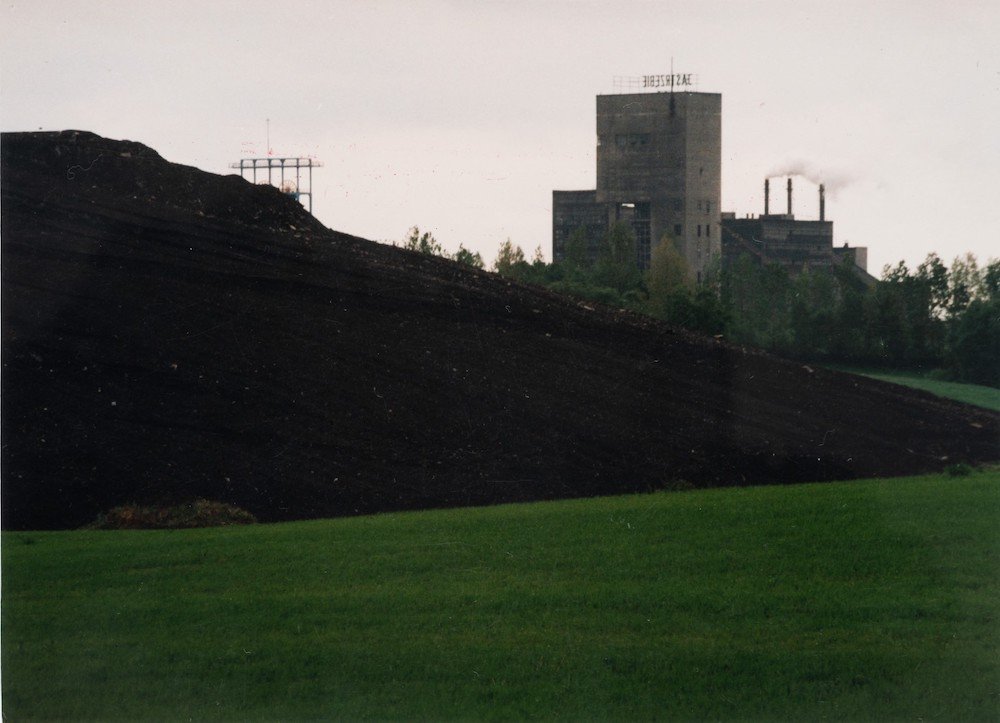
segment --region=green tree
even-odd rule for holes
[[[685,258],[678,249],[675,240],[667,233],[652,251],[649,268],[646,274],[646,285],[651,299],[662,298],[679,291],[687,291],[692,288],[690,268]]]
[[[790,316],[791,280],[787,271],[779,265],[759,265],[746,255],[742,255],[723,272],[721,288],[722,300],[730,315],[726,335],[735,341],[771,351],[787,353],[791,348],[792,333]]]
[[[703,272],[701,284],[706,287],[711,289],[717,294],[720,290],[722,271],[722,260],[720,254],[712,254],[703,269]]]
[[[948,275],[949,293],[948,313],[954,317],[961,314],[972,301],[982,296],[983,288],[983,281],[975,255],[968,253],[963,256],[955,258]]]
[[[424,232],[422,235],[418,227],[414,226],[409,230],[408,234],[403,243],[403,248],[428,255],[445,256],[443,248],[430,232]]]
[[[637,264],[635,236],[629,224],[618,222],[611,227],[599,247],[598,259],[595,270],[595,280],[599,285],[613,288],[620,294],[638,288],[643,280]]]
[[[719,294],[716,282],[717,272],[710,279],[707,275],[702,285],[695,286],[686,258],[680,252],[674,239],[667,233],[652,251],[649,268],[645,275],[647,294],[644,310],[651,315],[686,328],[717,335],[724,331],[730,315]]]
[[[590,270],[593,264],[590,252],[590,240],[586,228],[581,226],[572,232],[565,245],[563,263],[572,274],[580,275]]]
[[[485,265],[480,252],[474,252],[464,248],[461,243],[458,250],[453,257],[456,262],[480,269],[484,269]]]
[[[1000,259],[996,260],[991,260],[983,271],[982,276],[983,282],[982,286],[984,295],[987,300],[1000,300]]]
[[[865,316],[865,328],[868,347],[867,358],[876,365],[898,366],[904,360],[907,345],[904,328],[904,300],[902,290],[902,285],[909,272],[904,263],[900,262],[894,269],[887,266],[883,269],[883,277],[876,285],[866,305]]]
[[[704,283],[696,289],[694,293],[691,321],[687,324],[690,328],[714,335],[723,334],[728,326],[731,315],[729,309],[724,305],[717,289]]]
[[[932,252],[918,268],[915,276],[921,283],[926,285],[929,290],[929,311],[932,316],[939,318],[943,316],[949,305],[949,278],[947,269],[937,254]]]
[[[516,245],[508,238],[501,244],[493,266],[493,270],[504,276],[512,276],[515,272],[518,266],[526,263],[524,254],[522,249]]]
[[[949,343],[948,356],[949,366],[955,377],[959,380],[1000,387],[1000,298],[995,297],[991,299],[978,298],[972,301],[954,321],[949,330]]]
[[[831,341],[831,357],[838,360],[860,362],[865,359],[866,349],[864,328],[865,304],[870,292],[865,283],[857,274],[852,259],[846,258],[832,270],[838,293],[838,304],[835,314],[834,337]]]
[[[913,274],[901,260],[895,267],[885,266],[882,279],[877,284],[870,300],[867,329],[871,340],[871,360],[882,365],[915,368],[934,366],[942,364],[944,330],[936,308],[936,298],[940,301],[940,271],[934,258],[929,259]]]
[[[949,310],[946,355],[950,372],[959,380],[1000,386],[1000,261],[992,260],[981,270],[974,255],[966,254],[955,259],[948,274]]]
[[[825,269],[807,269],[790,280],[791,297],[790,302],[789,319],[791,330],[792,353],[799,357],[823,359],[831,356],[831,343],[835,337],[836,311],[839,300],[834,277]]]
[[[665,235],[651,252],[650,266],[645,275],[645,283],[647,294],[644,310],[651,315],[672,323],[683,324],[690,321],[692,314],[692,287],[689,267],[685,258],[679,251],[673,238],[669,235]]]

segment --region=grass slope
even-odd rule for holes
[[[988,386],[967,383],[936,380],[918,374],[901,372],[889,373],[869,371],[845,367],[834,367],[860,375],[929,392],[938,396],[1000,412],[1000,389]]]
[[[53,718],[529,718],[863,718],[996,719],[1000,710],[1000,574],[1000,472],[958,478],[932,477],[815,485],[698,491],[193,531],[4,533],[3,539],[3,630],[4,714],[12,719]]]
[[[986,408],[995,411],[1000,411],[1000,390],[993,387],[966,383],[942,381],[913,376],[894,374],[866,374],[870,377],[930,392],[939,396]]]

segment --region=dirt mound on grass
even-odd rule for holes
[[[257,520],[253,515],[232,505],[200,499],[183,504],[167,507],[151,507],[132,505],[119,506],[99,515],[95,521],[85,526],[85,529],[102,530],[137,529],[179,529],[254,524]]]
[[[122,503],[164,505],[200,497],[237,505],[264,521],[403,509],[617,493],[685,484],[699,486],[837,479],[928,471],[1000,458],[998,415],[874,381],[790,363],[622,312],[586,306],[482,272],[330,231],[277,190],[168,163],[144,146],[78,132],[6,134],[2,138],[3,526],[8,528],[75,527]]]

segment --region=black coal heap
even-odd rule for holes
[[[2,135],[2,401],[3,527],[8,528],[73,528],[118,503],[177,503],[200,497],[237,504],[265,521],[627,492],[674,486],[796,482],[933,471],[954,463],[997,460],[998,415],[894,386],[794,364],[612,309],[593,308],[456,264],[330,231],[276,189],[169,163],[144,145],[71,131]]]

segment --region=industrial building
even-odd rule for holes
[[[771,213],[770,200],[770,178],[764,181],[764,213],[759,216],[750,215],[744,218],[737,218],[735,213],[722,213],[722,265],[732,264],[743,255],[758,264],[783,266],[791,273],[798,273],[813,268],[827,268],[849,262],[858,277],[867,284],[873,284],[876,279],[867,273],[867,247],[834,246],[833,223],[826,219],[824,185],[819,185],[817,220],[796,219],[793,213],[793,180],[789,177],[786,181],[787,209],[785,213]]]
[[[699,279],[712,258],[721,255],[720,203],[721,185],[721,94],[686,92],[633,93],[597,96],[597,178],[595,191],[553,191],[553,260],[562,261],[569,236],[583,227],[593,253],[601,236],[616,222],[627,222],[635,232],[639,268],[648,268],[652,249],[668,234]]]
[[[819,220],[797,220],[792,213],[792,179],[787,182],[788,213],[770,214],[769,181],[765,181],[765,207],[763,215],[736,219],[735,213],[721,213],[721,94],[674,90],[672,82],[668,91],[598,95],[596,99],[596,190],[553,191],[553,261],[565,260],[567,244],[574,233],[584,232],[591,258],[595,258],[599,242],[616,222],[628,223],[636,236],[637,266],[648,269],[653,248],[669,238],[685,258],[694,280],[700,282],[714,259],[728,264],[744,254],[757,263],[782,265],[794,273],[804,269],[841,263],[848,256],[863,279],[874,281],[866,272],[866,248],[834,247],[832,222],[826,220],[824,189],[820,185]]]

